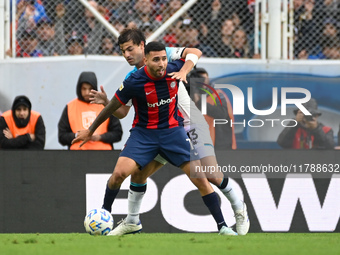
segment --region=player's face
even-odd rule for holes
[[[91,85],[87,83],[83,83],[81,86],[81,94],[84,99],[86,102],[90,102],[90,93],[91,89],[93,89],[92,85]]]
[[[144,60],[143,62],[144,54],[144,42],[140,42],[142,43],[139,45],[134,44],[132,40],[129,41],[120,45],[120,48],[124,57],[131,66],[137,66],[137,68],[139,68],[144,65]]]
[[[27,119],[27,118],[29,114],[29,108],[23,105],[19,106],[19,107],[15,109],[15,116],[19,119]]]
[[[151,76],[155,77],[156,78],[160,78],[164,76],[166,68],[168,63],[167,59],[166,52],[165,50],[161,51],[152,51],[148,54],[145,57],[145,63],[147,67],[147,69]]]

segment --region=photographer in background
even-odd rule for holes
[[[313,115],[306,116],[298,109],[294,110],[294,114],[296,115],[295,119],[298,124],[294,127],[285,127],[278,137],[277,142],[282,148],[287,149],[334,149],[333,129],[318,122],[318,117],[322,114],[318,109],[317,103],[315,99],[311,98],[308,102],[302,105]],[[292,126],[295,124],[292,120],[287,126]]]

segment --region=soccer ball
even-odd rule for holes
[[[112,230],[114,222],[112,216],[107,210],[103,209],[92,209],[87,215],[84,220],[84,224],[86,232],[92,235],[106,235]]]

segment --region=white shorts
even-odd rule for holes
[[[209,129],[207,125],[189,125],[191,126],[186,126],[185,129],[186,130],[188,135],[195,150],[198,155],[191,155],[193,160],[194,159],[200,159],[204,158],[208,156],[215,156],[215,153],[213,143],[211,139],[210,133]]]

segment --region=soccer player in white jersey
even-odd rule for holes
[[[184,125],[185,129],[194,141],[194,147],[203,166],[217,166],[213,144],[209,132],[209,127],[201,113],[189,96],[182,82],[181,81],[178,92],[178,106],[184,118]],[[131,180],[130,189],[128,195],[128,215],[115,229],[110,232],[110,235],[121,235],[139,232],[142,228],[139,217],[139,213],[142,200],[146,190],[147,178],[163,166],[167,162],[159,155],[141,171],[137,171],[131,175]],[[134,72],[144,66],[144,54],[145,38],[142,32],[137,29],[127,29],[123,31],[118,40],[123,55],[129,64],[136,67],[125,77],[127,78]],[[208,181],[217,186],[227,198],[230,202],[235,214],[236,222],[236,230],[239,235],[243,235],[247,234],[250,224],[247,212],[246,204],[241,200],[233,189],[228,177],[226,179],[221,172],[219,176],[207,177]],[[173,78],[186,82],[186,77],[197,62],[202,53],[198,49],[192,48],[166,48],[167,56],[169,62],[177,59],[184,58],[192,61],[192,66],[173,74]],[[101,92],[92,90],[92,103],[107,105],[109,101],[102,85]],[[117,118],[124,118],[130,110],[131,104],[128,104],[119,108],[114,114]]]

